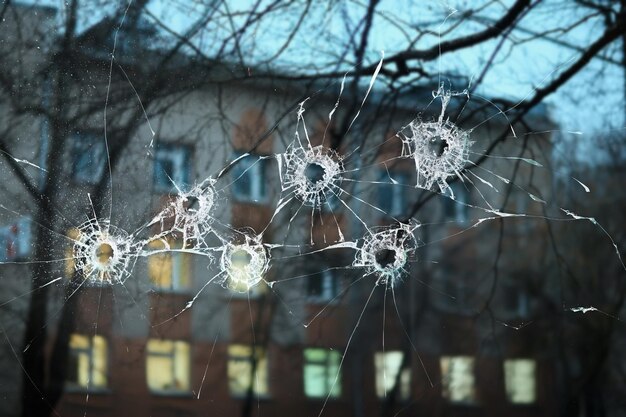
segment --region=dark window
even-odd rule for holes
[[[318,274],[315,274],[308,277],[307,282],[307,294],[310,301],[315,302],[327,302],[333,300],[338,295],[339,289],[339,285],[338,280],[332,270],[328,269]]]
[[[380,183],[376,184],[378,189],[378,208],[379,208],[389,215],[394,217],[399,216],[406,210],[406,189],[408,182],[408,175],[404,173],[382,171],[379,181]]]
[[[246,202],[264,202],[267,200],[266,183],[267,160],[259,156],[251,155],[247,155],[239,160],[233,165],[231,173],[233,178],[232,190],[233,196],[237,201]],[[235,155],[235,157],[241,157],[241,155]]]
[[[164,193],[177,192],[177,188],[185,188],[189,181],[190,153],[188,146],[159,143],[155,152],[154,177],[154,187],[155,191]]]
[[[504,298],[505,302],[505,306],[508,312],[514,314],[518,317],[527,317],[529,313],[529,300],[527,292],[522,288],[515,285],[506,285],[504,288],[505,296]]]
[[[103,137],[94,133],[78,133],[73,135],[72,164],[72,178],[78,182],[88,184],[95,184],[102,178],[106,164],[106,149],[105,142]]]

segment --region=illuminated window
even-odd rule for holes
[[[440,361],[442,377],[442,396],[450,402],[459,403],[476,403],[476,395],[474,371],[474,358],[466,356],[456,356],[454,357],[442,357]]]
[[[376,184],[378,192],[378,207],[390,216],[400,216],[406,208],[406,184],[408,184],[408,176],[405,174],[396,172],[387,174],[387,171],[383,171],[380,180],[379,178],[380,184]]]
[[[327,302],[332,300],[339,294],[339,286],[338,277],[336,277],[332,270],[327,269],[318,274],[311,275],[307,279],[307,293],[309,301],[314,302]]]
[[[158,143],[155,153],[154,170],[154,187],[155,191],[165,193],[177,193],[177,187],[184,188],[189,181],[190,152],[188,147],[182,145]]]
[[[100,389],[107,387],[107,342],[105,338],[99,335],[91,336],[76,334],[70,335],[68,369],[66,378],[67,384],[71,387],[90,389]]]
[[[304,350],[304,391],[306,396],[312,398],[324,398],[329,396],[337,398],[341,396],[341,375],[340,371],[341,353],[333,350],[321,348],[308,348]]]
[[[536,380],[535,376],[536,368],[536,362],[531,359],[510,359],[504,361],[504,365],[505,385],[507,398],[511,403],[518,404],[533,404],[536,400]]]
[[[171,392],[188,392],[190,385],[190,348],[189,344],[183,341],[179,341],[155,339],[149,339],[147,343],[146,352],[146,373],[147,383],[150,391],[166,393]]]
[[[148,275],[153,285],[158,289],[176,291],[183,291],[189,289],[191,284],[191,254],[184,252],[177,252],[176,249],[181,247],[181,243],[171,243],[170,248],[174,250],[153,254],[148,259]],[[165,244],[160,241],[155,241],[150,243],[149,247],[153,250],[158,251],[166,248]]]
[[[261,295],[267,292],[268,287],[263,280],[263,272],[254,269],[251,255],[245,250],[237,250],[232,253],[230,266],[231,272],[227,282],[228,288],[233,291],[233,295],[253,298]],[[235,280],[231,277],[237,277]]]
[[[82,132],[73,135],[72,164],[72,178],[78,182],[88,184],[96,184],[103,176],[106,165],[106,148],[104,138],[99,134]]]
[[[68,244],[65,250],[65,274],[67,278],[71,279],[75,271],[74,249],[74,245],[75,241],[79,239],[80,232],[78,228],[70,228],[67,233],[67,237],[70,239]]]
[[[393,389],[397,382],[399,385],[397,391],[400,399],[408,399],[410,395],[410,369],[408,362],[402,370],[401,369],[404,354],[400,351],[389,351],[387,352],[376,352],[374,357],[376,376],[376,391],[379,398],[382,398]],[[400,372],[399,379],[397,377]]]
[[[267,160],[257,156],[250,155],[242,158],[233,165],[231,173],[234,181],[232,187],[233,196],[237,201],[244,202],[265,202],[267,199],[266,184],[267,180],[266,175],[266,170]],[[236,158],[242,155],[235,155]]]
[[[251,387],[254,395],[259,396],[265,396],[269,395],[268,379],[268,363],[266,354],[264,349],[257,347],[254,350],[252,346],[244,345],[234,344],[228,346],[228,377],[229,389],[232,395],[237,397],[246,396]],[[256,368],[253,375],[253,358],[256,362]]]

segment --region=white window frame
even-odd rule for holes
[[[154,157],[153,187],[156,193],[177,193],[177,188],[185,189],[189,181],[191,153],[188,146],[180,144],[168,142],[159,142],[155,150]],[[172,163],[173,174],[172,177],[167,179],[167,184],[158,182],[161,176],[166,177],[166,172],[159,173],[158,168],[161,161],[166,161]]]
[[[266,166],[264,156],[251,154],[244,157],[240,154],[235,154],[235,158],[242,158],[235,163],[240,165],[241,171],[238,176],[233,176],[233,180],[232,191],[234,199],[238,202],[249,203],[264,203],[268,201],[268,192],[266,184]],[[247,176],[250,184],[250,190],[249,194],[240,192],[237,187],[236,182]],[[255,161],[255,156],[257,157]]]

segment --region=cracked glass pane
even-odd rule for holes
[[[27,0],[0,2],[0,311],[0,416],[164,415],[294,415],[330,416],[457,415],[470,409],[481,415],[619,415],[624,408],[624,266],[625,58],[625,2],[530,0],[456,2],[426,1],[281,1]]]

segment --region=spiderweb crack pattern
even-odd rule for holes
[[[448,180],[455,176],[463,181],[461,173],[469,159],[471,144],[469,132],[459,128],[446,117],[445,113],[452,96],[459,94],[443,90],[443,84],[433,96],[441,99],[441,111],[437,121],[425,122],[418,119],[412,121],[398,134],[405,145],[404,149],[408,149],[408,155],[414,159],[417,178],[415,186],[429,191],[436,184],[442,194],[450,189]]]
[[[377,276],[376,284],[394,287],[400,283],[404,275],[408,272],[406,268],[409,261],[414,260],[415,252],[418,247],[418,242],[414,234],[415,230],[420,227],[419,223],[412,220],[411,222],[369,230],[363,238],[363,243],[357,250],[353,264],[353,267],[365,268],[365,275],[373,275]]]
[[[95,284],[102,284],[123,283],[131,274],[131,267],[136,247],[128,233],[114,226],[107,220],[90,219],[78,227],[78,234],[73,247],[73,254],[75,269],[86,281]]]
[[[241,234],[243,239],[243,243],[236,243],[226,242],[222,249],[222,254],[220,260],[220,267],[224,277],[220,282],[223,287],[232,290],[243,293],[247,292],[260,283],[264,281],[264,277],[270,266],[270,259],[267,247],[262,242],[262,235],[257,235],[250,231],[246,231]]]
[[[151,226],[159,223],[163,232],[149,240],[158,239],[170,234],[179,233],[182,237],[182,246],[185,247],[192,244],[198,245],[205,242],[205,238],[212,230],[212,226],[214,219],[213,214],[216,203],[217,193],[214,187],[215,180],[207,178],[200,184],[196,185],[187,191],[181,191],[147,226]],[[166,227],[165,225],[169,220],[172,226]]]
[[[292,143],[280,157],[285,168],[285,172],[281,177],[282,192],[293,192],[298,199],[305,205],[317,209],[321,209],[323,205],[328,203],[329,198],[339,195],[341,191],[340,185],[342,180],[343,166],[342,159],[336,151],[321,145],[307,148]]]

